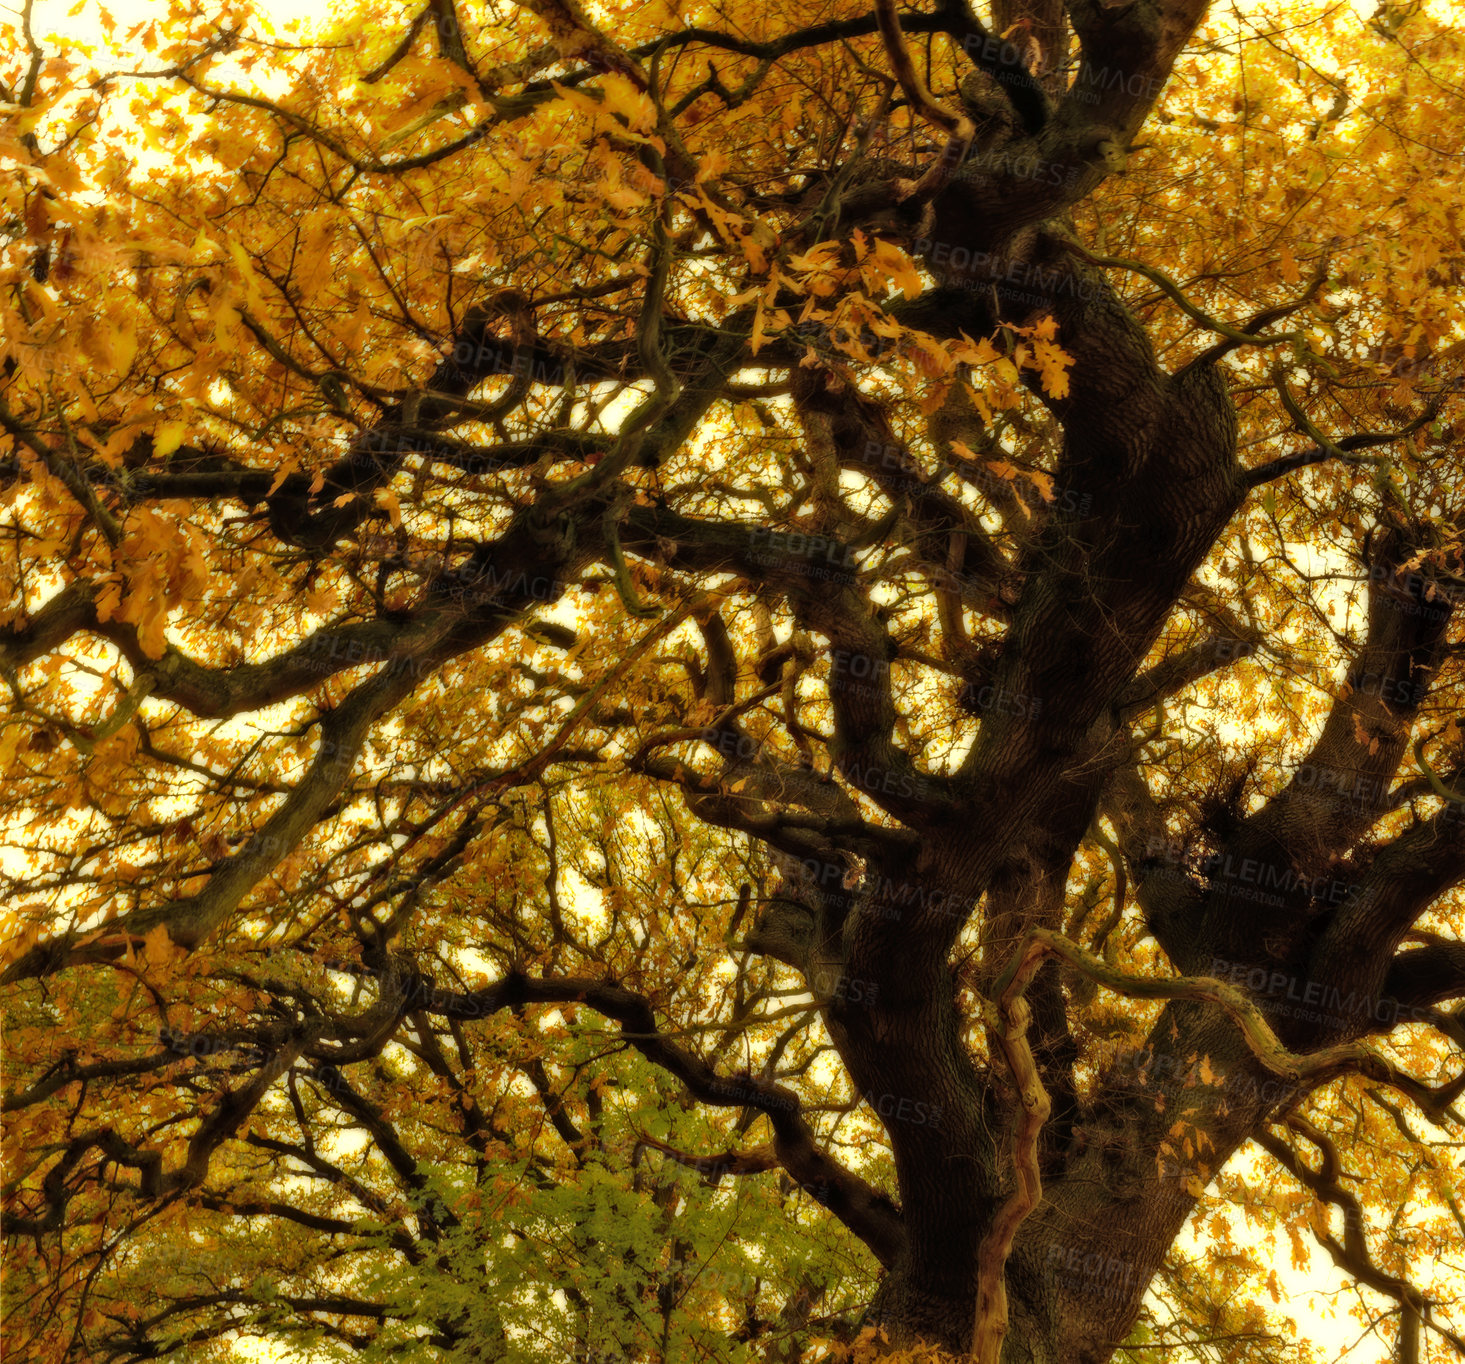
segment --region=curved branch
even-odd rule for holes
[[[1419,1018],[1419,1011],[1453,999],[1465,998],[1465,943],[1441,940],[1422,947],[1403,951],[1392,959],[1383,987],[1383,997],[1397,1002],[1401,1016],[1407,1011],[1409,1018]]]
[[[68,1057],[52,1069],[51,1073],[24,1089],[0,1092],[0,1113],[12,1112],[34,1105],[72,1084],[146,1073],[187,1059],[187,1053],[170,1049],[140,1057],[119,1059],[77,1067]]]
[[[1209,315],[1191,301],[1169,276],[1157,268],[1138,261],[1124,258],[1095,256],[1071,240],[1066,240],[1065,247],[1093,266],[1123,270],[1140,275],[1155,284],[1188,317],[1200,327],[1226,337],[1233,347],[1246,346],[1264,347],[1304,339],[1304,334],[1296,331],[1266,335],[1256,335],[1245,332]]]
[[[1014,978],[990,1012],[988,1026],[999,1045],[1017,1086],[1021,1108],[1013,1134],[1013,1157],[1018,1186],[998,1208],[978,1250],[978,1279],[973,1351],[977,1364],[998,1364],[1009,1323],[1005,1275],[1006,1263],[1020,1226],[1040,1202],[1042,1191],[1038,1154],[1039,1136],[1051,1113],[1051,1101],[1042,1081],[1026,1034],[1031,1012],[1021,994],[1027,985]]]
[[[1238,987],[1210,976],[1153,979],[1121,971],[1051,929],[1030,930],[993,988],[993,997],[999,1001],[1022,994],[1047,958],[1058,957],[1101,985],[1132,998],[1197,1001],[1221,1006],[1236,1025],[1249,1049],[1270,1072],[1312,1087],[1345,1073],[1357,1073],[1401,1091],[1433,1118],[1445,1111],[1458,1092],[1453,1085],[1436,1090],[1409,1076],[1364,1043],[1341,1043],[1310,1053],[1293,1053],[1282,1044],[1261,1009]],[[1001,1025],[991,1000],[983,1006],[991,1027]]]
[[[715,1186],[723,1175],[748,1175],[762,1173],[782,1167],[773,1145],[764,1145],[745,1151],[734,1151],[712,1156],[698,1156],[680,1150],[641,1131],[637,1134],[639,1146],[649,1147],[660,1152],[676,1163],[701,1173]]]
[[[940,154],[917,182],[898,181],[897,194],[902,203],[925,203],[949,183],[966,156],[976,132],[975,124],[967,115],[952,110],[935,98],[916,69],[902,35],[894,0],[876,0],[876,15],[885,48],[898,81],[915,110],[928,121],[948,134],[948,141]]]
[[[76,1191],[68,1188],[65,1179],[91,1150],[101,1150],[104,1160],[138,1170],[138,1192],[147,1200],[157,1200],[190,1190],[204,1181],[212,1153],[245,1121],[277,1078],[288,1069],[309,1037],[309,1027],[298,1030],[258,1067],[253,1078],[240,1088],[225,1092],[216,1110],[201,1122],[189,1140],[183,1164],[165,1171],[161,1151],[134,1146],[111,1127],[81,1134],[67,1143],[61,1159],[48,1171],[42,1182],[44,1205],[36,1216],[7,1216],[4,1221],[4,1234],[38,1236],[59,1229],[68,1202]]]
[[[1344,1242],[1340,1244],[1330,1230],[1314,1229],[1317,1240],[1327,1250],[1335,1265],[1367,1286],[1399,1303],[1406,1316],[1400,1330],[1407,1330],[1410,1313],[1450,1343],[1459,1352],[1465,1355],[1465,1341],[1433,1318],[1431,1301],[1408,1281],[1387,1273],[1374,1262],[1366,1242],[1364,1209],[1357,1197],[1340,1183],[1344,1177],[1340,1156],[1331,1138],[1305,1119],[1295,1114],[1287,1119],[1287,1126],[1315,1146],[1323,1159],[1317,1171],[1310,1169],[1287,1143],[1266,1130],[1253,1135],[1255,1141],[1326,1205],[1341,1209],[1344,1216]]]
[[[906,1233],[901,1213],[888,1196],[842,1166],[818,1146],[795,1093],[777,1083],[748,1074],[727,1077],[659,1031],[651,1004],[645,997],[614,984],[581,978],[549,979],[510,975],[481,991],[463,995],[434,991],[424,1011],[462,1018],[476,1018],[498,1009],[532,1003],[581,1003],[621,1025],[623,1038],[647,1059],[683,1082],[694,1098],[703,1103],[751,1109],[768,1117],[774,1133],[772,1148],[781,1167],[868,1246],[884,1266],[892,1265],[905,1250]]]

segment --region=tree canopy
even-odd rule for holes
[[[816,0],[454,0],[338,6],[325,21],[283,28],[245,2],[159,4],[120,19],[82,0],[61,40],[26,0],[0,47],[0,619],[5,1338],[28,1361],[332,1359],[673,1364],[969,1357],[986,1364],[1332,1359],[1290,1319],[1277,1264],[1339,1266],[1374,1359],[1455,1358],[1465,1079],[1465,594],[1464,31],[1445,0],[1358,6],[1311,0]]]

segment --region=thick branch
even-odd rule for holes
[[[1017,1087],[1020,1108],[1013,1135],[1013,1157],[1017,1186],[998,1209],[979,1247],[977,1301],[973,1351],[978,1364],[998,1364],[1009,1323],[1005,1276],[1006,1263],[1019,1228],[1041,1199],[1042,1188],[1038,1157],[1038,1140],[1051,1111],[1050,1099],[1041,1081],[1026,1034],[1030,1011],[1021,993],[1026,986],[1015,979],[993,1007],[988,1027],[999,1044]]]
[[[651,1005],[643,996],[613,984],[587,979],[535,979],[513,974],[485,989],[466,996],[437,991],[429,1000],[425,1011],[461,1018],[479,1018],[502,1008],[531,1003],[582,1003],[620,1024],[625,1038],[642,1055],[683,1082],[696,1100],[714,1105],[750,1108],[767,1116],[774,1131],[773,1149],[782,1168],[866,1243],[883,1264],[891,1265],[903,1250],[906,1235],[899,1211],[888,1197],[840,1165],[819,1147],[792,1090],[753,1075],[722,1076],[693,1053],[669,1040],[658,1028]]]
[[[1362,1043],[1339,1043],[1306,1054],[1291,1052],[1281,1043],[1262,1010],[1237,986],[1211,977],[1148,978],[1125,973],[1050,930],[1031,930],[999,980],[995,992],[1002,999],[1015,987],[1020,993],[1036,974],[1045,959],[1055,955],[1102,985],[1133,998],[1187,1000],[1220,1005],[1235,1024],[1251,1052],[1272,1073],[1313,1087],[1343,1073],[1359,1073],[1401,1091],[1431,1115],[1438,1114],[1454,1097],[1453,1093],[1432,1091]]]
[[[1270,1132],[1260,1131],[1252,1138],[1324,1204],[1341,1209],[1344,1217],[1344,1239],[1341,1245],[1329,1229],[1315,1228],[1315,1235],[1337,1266],[1365,1285],[1398,1302],[1407,1314],[1412,1313],[1453,1345],[1457,1352],[1465,1354],[1465,1341],[1434,1319],[1431,1304],[1408,1280],[1386,1273],[1373,1259],[1366,1242],[1366,1221],[1360,1200],[1340,1182],[1345,1178],[1338,1150],[1330,1138],[1307,1120],[1293,1115],[1287,1125],[1314,1145],[1323,1157],[1317,1171],[1310,1169],[1291,1146]]]

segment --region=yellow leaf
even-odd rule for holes
[[[838,264],[842,248],[838,241],[826,241],[815,245],[807,253],[791,256],[788,261],[792,268],[803,271],[824,270]]]
[[[1034,342],[1032,362],[1039,372],[1044,392],[1052,397],[1061,398],[1068,396],[1069,390],[1068,368],[1071,363],[1071,357],[1057,345],[1049,341],[1040,339]]]
[[[160,923],[145,935],[145,953],[150,964],[167,964],[175,954],[174,946],[166,925]]]
[[[187,430],[186,424],[181,421],[169,421],[158,426],[154,431],[153,446],[155,455],[165,457],[176,451],[181,445]]]
[[[976,367],[983,367],[989,365],[1000,358],[1000,354],[990,340],[986,338],[974,342],[963,334],[960,344],[951,344],[949,348],[956,359]]]
[[[605,96],[605,107],[614,113],[619,114],[633,131],[647,133],[656,125],[656,113],[654,105],[648,96],[623,75],[609,73],[603,78],[601,86]]]
[[[764,306],[761,297],[755,309],[755,316],[750,338],[750,353],[756,356],[766,339]]]
[[[911,258],[898,246],[892,242],[876,239],[868,262],[901,291],[907,299],[914,299],[922,293],[924,286]]]
[[[120,582],[116,574],[110,576],[99,585],[95,602],[95,610],[98,620],[104,622],[114,619],[121,604],[122,595]]]
[[[1052,502],[1055,496],[1054,485],[1052,476],[1040,470],[1034,470],[1027,473],[1027,476],[1045,502]]]
[[[588,93],[560,85],[557,81],[550,81],[551,86],[557,97],[578,111],[597,119],[603,109],[601,103]]]
[[[259,280],[248,254],[240,243],[231,241],[228,245],[230,253],[242,278],[245,289],[247,306],[257,315],[265,311],[264,299],[259,286]]]
[[[138,350],[138,343],[135,328],[129,320],[124,320],[111,329],[110,340],[113,364],[119,376],[129,373]]]

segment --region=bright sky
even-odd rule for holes
[[[1391,1358],[1382,1341],[1368,1333],[1346,1312],[1356,1293],[1321,1250],[1313,1250],[1311,1269],[1300,1271],[1292,1268],[1290,1252],[1281,1253],[1273,1264],[1284,1292],[1282,1310],[1296,1319],[1299,1336],[1316,1344],[1332,1360],[1347,1360],[1354,1364],[1387,1364]],[[32,21],[33,32],[47,49],[58,45],[46,41],[50,34],[87,45],[101,44],[105,36],[97,24],[93,0],[36,0]],[[325,0],[256,0],[255,11],[269,20],[279,34],[294,20],[306,28],[326,17],[332,6]],[[158,13],[159,0],[111,0],[105,6],[118,22],[118,34]],[[308,1357],[281,1350],[262,1351],[244,1349],[241,1357],[292,1364],[308,1364]],[[1275,1178],[1275,1171],[1262,1156],[1246,1158],[1262,1179]],[[1202,1248],[1187,1235],[1176,1247],[1184,1255],[1203,1254]],[[1427,1332],[1423,1336],[1426,1359],[1439,1348],[1438,1338]],[[1384,1298],[1360,1289],[1379,1311],[1390,1305]],[[1233,1218],[1236,1239],[1244,1240],[1247,1233],[1239,1214]],[[1428,1267],[1420,1265],[1424,1288],[1429,1288]],[[1358,2],[1360,12],[1372,12],[1373,4]],[[149,64],[144,54],[138,54],[140,67]],[[1335,1218],[1335,1232],[1341,1233],[1341,1217]],[[1436,1277],[1435,1288],[1443,1288],[1443,1281]]]

